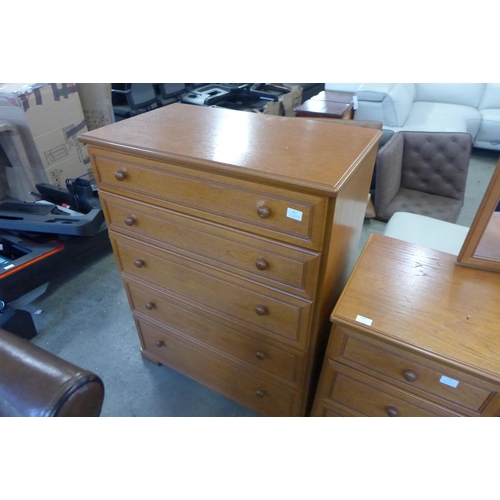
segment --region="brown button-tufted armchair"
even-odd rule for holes
[[[375,170],[375,188],[374,203],[377,220],[387,221],[396,212],[407,212],[422,215],[449,222],[456,222],[463,203],[472,142],[471,136],[466,133],[424,132],[404,132],[396,132],[389,141],[378,152]]]

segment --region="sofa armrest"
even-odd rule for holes
[[[403,155],[404,137],[402,133],[396,133],[390,139],[379,151],[377,155],[375,167],[375,192],[374,207],[377,214],[382,213],[397,194],[400,188],[402,171],[402,161]]]
[[[361,120],[372,120],[381,121],[386,127],[402,127],[410,112],[411,107],[414,101],[416,91],[414,83],[365,83],[360,85],[356,92],[356,96],[358,101],[358,108],[355,112],[355,118]]]
[[[0,328],[0,416],[35,417],[96,417],[100,414],[104,397],[104,386],[101,378],[89,370],[83,369],[7,331]]]

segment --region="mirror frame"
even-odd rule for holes
[[[457,259],[458,263],[465,266],[500,272],[500,212],[494,212],[500,201],[500,160],[499,160],[483,198],[462,247]]]

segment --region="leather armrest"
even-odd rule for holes
[[[83,369],[58,357],[23,339],[0,328],[0,416],[18,416],[22,417],[35,416],[65,416],[88,417],[100,415],[104,398],[104,386],[100,377],[88,370]]]
[[[399,127],[403,126],[408,117],[415,98],[416,90],[414,83],[365,83],[360,85],[356,92],[356,96],[358,100],[358,108],[354,114],[355,119],[368,120],[378,120],[383,122],[384,126],[389,127]]]

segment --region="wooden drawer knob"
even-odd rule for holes
[[[138,259],[134,260],[134,265],[139,268],[143,267],[145,265],[145,261],[142,259]]]
[[[255,310],[258,315],[262,316],[268,314],[269,311],[268,310],[266,306],[262,305],[258,305]]]
[[[136,221],[135,217],[133,216],[129,216],[125,217],[124,221],[127,226],[133,226]]]
[[[126,177],[126,173],[123,171],[119,171],[115,172],[115,178],[119,181],[123,181]]]
[[[407,380],[409,382],[413,382],[417,380],[418,376],[414,371],[410,370],[406,370],[403,375],[406,381]]]
[[[396,407],[390,406],[388,406],[386,410],[389,417],[398,417],[399,415],[399,411]]]
[[[161,347],[165,345],[163,341],[156,341],[155,344],[157,347]]]
[[[257,212],[258,216],[262,218],[266,218],[270,216],[271,212],[270,208],[266,206],[261,206],[257,208]]]
[[[145,305],[146,309],[151,310],[152,310],[156,307],[154,303],[152,302],[147,302]]]
[[[264,360],[266,356],[265,357],[265,353],[261,351],[257,351],[256,354],[256,358],[260,360]]]
[[[256,266],[259,270],[263,270],[267,269],[269,265],[267,261],[264,259],[262,258],[258,258],[255,264]]]
[[[263,398],[265,395],[264,391],[260,390],[257,390],[256,392],[256,396],[260,398]]]

